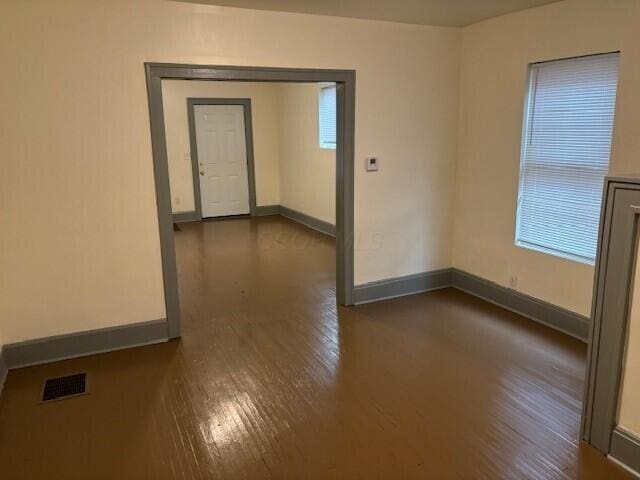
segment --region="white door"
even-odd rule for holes
[[[244,117],[244,107],[240,105],[195,105],[194,109],[196,132],[196,141],[198,157],[202,213],[203,218],[244,214],[250,213],[246,143]]]

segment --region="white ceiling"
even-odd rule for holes
[[[268,10],[325,15],[344,17],[392,21],[415,24],[447,26],[465,26],[489,18],[512,12],[555,2],[560,0],[181,0],[186,2]]]

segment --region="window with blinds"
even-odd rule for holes
[[[525,107],[516,234],[517,245],[587,263],[594,263],[596,253],[603,180],[608,171],[614,118],[619,59],[619,53],[613,53],[533,64],[530,66],[529,87]]]
[[[321,148],[336,149],[336,85],[322,87],[320,94],[319,117],[319,143]]]

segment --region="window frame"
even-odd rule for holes
[[[607,55],[620,55],[620,51],[598,53],[529,63],[527,67],[527,75],[525,97],[523,112],[521,134],[520,156],[515,217],[514,245],[517,247],[586,265],[594,266],[596,261],[598,240],[596,236],[596,254],[593,258],[578,255],[526,241],[520,239],[520,215],[523,197],[523,185],[527,147],[531,134],[530,115],[536,93],[532,87],[537,83],[538,70],[534,67],[539,65]],[[617,111],[617,92],[619,85],[619,65],[614,106],[614,129],[615,127],[615,115]],[[609,172],[613,142],[613,131],[609,147],[609,159],[607,168]]]
[[[335,138],[334,142],[325,142],[323,135],[323,94],[325,90],[334,90],[334,94],[336,98],[336,102],[334,106],[336,110],[334,114],[337,118],[337,84],[322,85],[319,91],[318,102],[318,143],[320,149],[331,150],[336,150],[337,144],[337,128],[335,134]]]

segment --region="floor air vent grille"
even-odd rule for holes
[[[87,384],[87,373],[80,373],[61,377],[46,379],[43,388],[41,402],[48,402],[65,399],[86,394],[88,393]]]

